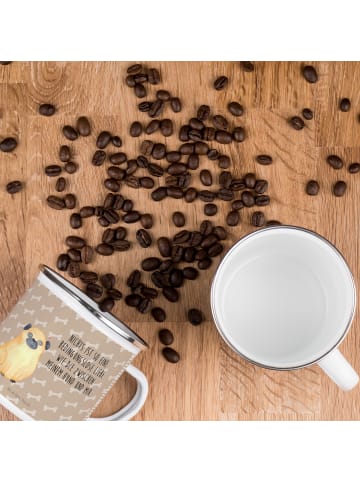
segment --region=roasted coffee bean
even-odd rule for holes
[[[130,249],[130,242],[126,239],[115,239],[115,241],[112,241],[111,245],[114,249],[116,251],[128,251],[126,250]]]
[[[258,206],[265,206],[269,204],[270,204],[270,197],[267,195],[260,195],[255,197],[255,204]]]
[[[157,239],[157,244],[159,252],[164,258],[168,258],[171,254],[171,244],[170,240],[166,237],[161,237]]]
[[[278,226],[282,224],[279,221],[275,220],[270,220],[266,222],[266,226],[269,227],[274,226]]]
[[[111,141],[111,142],[115,147],[120,148],[122,145],[122,139],[118,136],[112,136]]]
[[[296,130],[301,130],[304,128],[305,124],[303,120],[298,116],[294,116],[289,119],[289,124]]]
[[[120,185],[118,181],[112,178],[109,178],[104,181],[104,186],[109,190],[113,192],[118,192],[120,189]]]
[[[76,140],[78,137],[78,133],[73,127],[69,125],[65,125],[62,130],[63,135],[69,140],[72,141]]]
[[[203,239],[203,235],[198,231],[193,231],[192,233],[191,231],[190,237],[188,241],[188,244],[192,247],[194,247],[199,246]]]
[[[139,244],[142,248],[148,248],[152,243],[152,238],[150,234],[144,229],[139,229],[136,233],[136,238]]]
[[[122,218],[125,223],[134,223],[138,221],[139,221],[141,216],[139,212],[135,210],[134,210],[127,212]]]
[[[141,289],[141,294],[146,298],[151,299],[155,299],[158,295],[158,291],[155,289],[150,287],[144,286]]]
[[[185,142],[189,140],[189,133],[191,129],[192,128],[188,125],[182,125],[179,131],[179,140],[183,142]]]
[[[358,173],[360,170],[360,163],[353,163],[348,167],[348,171],[352,174]]]
[[[342,197],[345,193],[347,188],[347,184],[343,181],[337,181],[333,186],[333,194],[337,197]]]
[[[73,213],[70,217],[70,226],[74,229],[79,229],[82,225],[82,220],[81,216],[77,213]]]
[[[67,253],[71,261],[81,262],[82,260],[82,255],[81,250],[72,248],[70,249],[68,249]]]
[[[212,262],[211,258],[206,257],[205,259],[199,260],[197,265],[200,270],[204,270],[209,269],[212,263]]]
[[[148,177],[141,177],[139,180],[140,186],[146,189],[152,189],[154,186],[154,182],[152,178]]]
[[[158,90],[156,93],[156,98],[163,101],[168,101],[170,98],[170,93],[166,90]]]
[[[233,179],[230,184],[230,189],[233,191],[237,191],[244,190],[246,187],[245,183],[243,179]]]
[[[228,128],[228,122],[224,116],[220,115],[214,115],[212,118],[212,122],[215,128],[219,130],[227,130]]]
[[[252,207],[255,203],[255,199],[253,195],[250,191],[243,191],[241,195],[241,199],[245,206],[248,207]]]
[[[125,239],[125,238],[127,234],[127,230],[123,227],[119,227],[114,230],[114,240],[118,240],[117,241]]]
[[[99,243],[101,244],[97,245],[95,249],[97,253],[103,256],[108,256],[112,255],[114,251],[114,247],[111,245],[104,243]]]
[[[160,271],[154,271],[151,275],[151,279],[154,285],[159,288],[162,288],[168,285],[167,279],[166,278],[165,273],[161,273]]]
[[[202,105],[198,108],[197,113],[197,117],[200,121],[204,121],[208,119],[210,115],[210,107],[207,105]]]
[[[111,141],[112,137],[112,135],[107,131],[102,131],[98,136],[96,141],[96,145],[98,148],[99,149],[105,149]]]
[[[172,247],[171,254],[171,260],[175,263],[179,263],[183,257],[184,252],[184,248],[182,246],[176,245]]]
[[[123,202],[122,210],[125,212],[129,212],[133,210],[133,202],[131,200],[127,199]]]
[[[104,312],[110,312],[114,306],[115,302],[114,301],[111,297],[105,297],[99,304],[99,309]]]
[[[163,176],[164,172],[164,170],[160,165],[153,163],[149,163],[147,169],[148,167],[148,170],[149,174],[155,177],[159,177]]]
[[[169,163],[176,162],[180,161],[182,156],[180,152],[178,151],[171,151],[166,153],[166,158]]]
[[[318,182],[314,180],[310,180],[306,185],[306,193],[309,195],[314,196],[318,194],[319,190],[319,186]]]
[[[213,228],[213,224],[209,220],[205,220],[201,222],[200,227],[200,233],[204,236],[211,234]]]
[[[203,136],[204,140],[209,141],[213,141],[215,138],[216,132],[215,128],[211,127],[205,127],[205,129],[203,131]]]
[[[11,152],[16,148],[18,143],[17,142],[15,138],[9,137],[4,139],[0,142],[0,150],[3,152]]]
[[[214,201],[215,197],[216,197],[215,193],[207,190],[201,190],[200,192],[199,190],[198,196],[200,200],[207,203],[210,202]]]
[[[83,218],[87,218],[93,216],[95,213],[95,208],[92,206],[85,206],[81,208],[79,213],[82,219]]]
[[[326,160],[329,165],[334,169],[340,169],[342,168],[344,163],[340,157],[336,155],[329,155]]]
[[[199,156],[196,154],[190,154],[187,161],[187,165],[188,169],[193,170],[194,170],[198,169],[199,165]]]
[[[104,211],[104,210],[103,206],[96,206],[94,210],[94,215],[98,217],[103,215]]]
[[[84,116],[82,116],[77,119],[76,128],[76,129],[80,135],[81,136],[87,137],[88,136],[91,134],[91,126],[88,118]]]
[[[153,104],[152,102],[145,101],[138,104],[138,108],[140,112],[149,112]]]
[[[161,329],[158,334],[160,342],[164,345],[170,345],[173,343],[174,339],[174,337],[171,331],[167,329]]]
[[[127,74],[135,75],[136,74],[140,73],[142,69],[142,65],[138,63],[137,64],[133,64],[127,68]]]
[[[169,282],[172,287],[181,287],[183,284],[184,278],[182,270],[178,269],[179,268],[175,268],[171,270],[169,274]]]
[[[202,249],[198,250],[195,256],[195,260],[200,261],[198,260],[202,260],[208,257],[207,251],[205,249]]]
[[[265,216],[263,212],[259,211],[256,211],[252,213],[251,218],[251,224],[256,227],[262,227],[265,223]]]
[[[230,160],[229,156],[225,155],[220,155],[218,158],[218,164],[219,168],[224,169],[228,169],[230,166]]]
[[[135,86],[135,82],[134,75],[127,75],[125,79],[125,81],[128,87],[133,87]]]
[[[114,288],[107,290],[107,295],[114,299],[115,300],[120,300],[122,298],[122,294],[120,290]]]
[[[66,181],[64,177],[59,177],[57,180],[55,187],[55,190],[58,192],[63,192],[65,190],[66,186]]]
[[[163,136],[168,137],[172,135],[173,133],[173,124],[171,120],[169,119],[162,119],[160,125],[160,130]]]
[[[48,206],[54,209],[61,210],[65,208],[65,201],[61,198],[57,196],[51,195],[49,196],[48,196],[46,201],[47,201]]]
[[[125,184],[130,187],[136,189],[138,189],[140,186],[140,180],[136,176],[128,175],[125,179]]]
[[[58,270],[62,271],[66,271],[70,262],[70,259],[68,255],[63,253],[58,256],[56,265]]]
[[[302,111],[302,115],[304,118],[304,119],[308,120],[312,120],[313,118],[313,114],[312,110],[308,109],[309,108],[304,108]]]
[[[136,121],[132,123],[130,127],[130,135],[133,137],[137,137],[141,135],[143,130],[143,127],[141,123],[137,121]]]
[[[267,191],[268,187],[268,182],[265,180],[257,180],[255,185],[254,190],[257,194],[262,194]]]
[[[46,116],[53,116],[56,110],[55,106],[52,104],[45,103],[40,105],[38,110],[41,115]]]
[[[190,239],[191,235],[191,233],[187,230],[180,230],[173,238],[173,244],[177,244],[177,245],[185,243]]]
[[[144,229],[148,229],[152,228],[153,224],[153,218],[151,214],[147,213],[143,214],[142,214],[140,218],[140,222],[142,226]]]
[[[183,227],[185,224],[185,217],[183,213],[178,211],[177,211],[172,214],[172,220],[175,226],[178,227]]]
[[[100,277],[100,281],[103,287],[107,290],[109,290],[113,288],[115,284],[115,276],[111,273],[107,273],[101,276]]]
[[[183,260],[190,263],[191,262],[195,261],[196,251],[195,247],[190,247],[192,246],[185,248],[183,255]]]
[[[154,201],[160,201],[167,197],[167,189],[164,187],[160,187],[156,189],[151,193],[151,196]]]
[[[100,216],[99,218],[98,216],[98,223],[101,224],[99,225],[103,227],[107,227],[111,224],[110,223],[104,216]]]
[[[168,166],[167,171],[170,174],[174,176],[177,176],[186,172],[187,171],[187,167],[186,164],[181,163],[177,162],[173,162],[175,163],[172,163]]]
[[[85,292],[90,298],[95,299],[101,298],[101,297],[103,294],[103,287],[95,283],[89,282],[86,287]]]
[[[182,155],[189,155],[193,153],[194,153],[195,149],[195,144],[193,143],[185,143],[181,145],[179,150]]]
[[[163,261],[162,261],[160,266],[159,267],[159,271],[162,273],[168,273],[174,268],[174,264],[172,260],[171,259],[167,259]]]
[[[227,107],[228,107],[228,111],[234,116],[242,116],[244,111],[243,106],[237,102],[233,101],[234,102],[230,102]]]
[[[141,263],[141,266],[144,271],[152,271],[156,270],[160,266],[161,262],[159,258],[155,257],[147,257],[149,258],[145,258]]]
[[[110,228],[107,228],[103,233],[102,238],[102,242],[108,244],[113,243],[111,242],[115,240],[115,230]]]
[[[71,157],[71,152],[69,146],[65,145],[62,145],[59,150],[59,158],[61,162],[66,162],[70,161]]]
[[[166,148],[164,144],[160,143],[156,143],[154,146],[152,153],[152,157],[157,160],[160,160],[164,158],[166,154]]]
[[[190,203],[194,201],[196,199],[197,195],[197,190],[194,188],[191,188],[187,189],[184,195],[185,202]]]
[[[174,287],[170,286],[165,286],[162,290],[162,292],[164,296],[168,301],[173,302],[173,303],[178,301],[179,297],[178,291]]]
[[[208,203],[204,205],[204,214],[208,216],[212,216],[216,215],[217,211],[218,210],[216,205],[212,203]]]
[[[187,316],[188,320],[191,324],[195,326],[201,324],[201,323],[203,320],[203,315],[201,311],[197,309],[193,308],[193,309],[188,310]]]
[[[180,361],[180,357],[179,353],[170,347],[165,347],[164,349],[163,347],[162,353],[165,359],[169,362],[174,364],[179,362]]]
[[[244,141],[246,136],[245,131],[243,127],[237,126],[239,127],[235,127],[232,132],[232,137],[235,142],[242,142]]]
[[[134,90],[134,94],[135,92],[136,97],[141,98],[145,97],[147,94],[146,88],[140,83],[135,83]]]
[[[143,168],[148,168],[149,162],[147,158],[143,155],[141,155],[137,157],[136,162],[138,167]],[[151,147],[151,152],[152,150],[152,146]],[[149,141],[150,142],[152,143],[153,142]],[[145,140],[144,142],[146,142]]]
[[[203,121],[197,118],[198,117],[194,117],[190,119],[189,123],[190,127],[192,130],[201,131],[205,126],[206,125],[202,122]]]
[[[150,68],[148,72],[148,80],[150,84],[155,85],[160,83],[160,75],[158,70],[154,68]]]
[[[109,159],[110,163],[116,166],[124,163],[127,161],[127,157],[125,153],[119,152],[117,153],[116,153],[109,155]],[[105,151],[96,151],[97,153],[101,153]],[[107,155],[104,152],[105,156]]]
[[[200,179],[201,183],[205,186],[211,186],[213,181],[212,180],[212,176],[211,172],[207,169],[204,169],[200,171]]]
[[[166,319],[166,314],[164,310],[162,308],[158,307],[154,307],[153,309],[152,307],[151,313],[152,317],[158,322],[164,322]]]
[[[145,129],[146,134],[150,135],[151,134],[155,132],[159,129],[160,125],[160,121],[156,119],[155,119],[151,121],[150,122]]]
[[[139,270],[133,270],[127,279],[126,283],[128,287],[133,288],[135,288],[140,282],[141,274]]]
[[[141,145],[140,147],[140,151],[144,156],[149,155],[147,156],[151,155],[153,149],[154,143],[150,140],[144,140]],[[143,165],[142,165],[141,167],[147,167]],[[147,160],[145,157],[144,160],[145,158],[147,162]],[[141,157],[143,156],[138,156]]]
[[[60,165],[49,165],[45,167],[45,174],[50,177],[56,177],[60,175],[62,171],[62,169]]]
[[[68,193],[70,194],[66,194],[64,198],[65,206],[68,209],[74,209],[76,205],[76,197],[74,194]]]
[[[138,168],[138,165],[136,160],[134,159],[132,159],[127,161],[127,166],[125,170],[125,174],[128,176],[129,176],[135,173]]]
[[[179,98],[177,97],[172,97],[170,100],[170,105],[173,112],[176,113],[180,112],[182,109],[182,104]]]
[[[135,84],[136,83],[143,83],[147,82],[148,78],[147,74],[142,72],[139,73],[134,75]]]
[[[8,183],[7,183],[6,187],[6,191],[10,194],[14,194],[19,192],[23,189],[23,185],[21,181],[19,181],[15,180]]]
[[[218,239],[218,238],[215,234],[211,233],[210,233],[203,239],[201,243],[201,247],[206,250],[211,246],[216,243],[217,243]]]
[[[91,263],[93,256],[93,252],[94,252],[93,248],[87,245],[81,249],[81,256],[84,263],[87,264]]]
[[[222,90],[227,87],[228,83],[228,78],[225,76],[220,76],[215,80],[213,85],[214,85],[215,90],[219,90],[218,91]]]
[[[72,174],[76,172],[78,168],[77,164],[72,161],[70,161],[66,163],[64,168],[65,170],[68,174]]]
[[[113,197],[112,205],[111,207],[116,210],[120,210],[123,207],[124,203],[124,199],[122,195],[116,194],[118,195],[113,195],[110,193]],[[106,202],[106,197],[105,200]],[[105,207],[105,204],[104,205]]]
[[[162,100],[158,99],[154,102],[153,102],[148,112],[149,117],[153,118],[155,117],[159,117],[162,113],[164,109],[164,103]]]
[[[184,279],[185,278],[189,280],[193,280],[197,279],[198,275],[199,274],[197,269],[192,267],[185,267],[183,270]]]
[[[222,130],[217,130],[215,133],[215,140],[220,143],[223,144],[230,144],[232,141],[232,136],[229,132]]]
[[[215,234],[218,238],[219,240],[223,240],[227,239],[227,234],[225,229],[221,226],[215,226],[213,230],[213,234]]]
[[[239,224],[240,218],[239,212],[235,210],[233,210],[228,213],[226,217],[226,222],[228,226],[236,226]]]
[[[242,70],[249,73],[254,71],[254,64],[252,62],[248,61],[240,61],[240,66]]]
[[[95,282],[98,281],[98,275],[96,272],[90,271],[82,271],[80,274],[80,279],[85,283]]]
[[[101,166],[104,162],[106,158],[106,154],[105,151],[101,150],[97,150],[94,154],[91,161],[94,166]]]
[[[223,171],[219,176],[219,185],[223,187],[229,188],[231,185],[232,177],[231,173],[227,171]]]
[[[83,238],[76,236],[74,236],[70,235],[65,238],[65,243],[69,248],[80,249],[86,244],[85,240]]]
[[[137,308],[137,309],[139,312],[144,314],[149,312],[150,311],[152,306],[152,302],[150,299],[146,298],[142,298]]]
[[[305,65],[307,66],[304,66],[302,72],[304,77],[307,82],[312,83],[316,83],[318,79],[318,76],[316,71],[314,67],[309,65]]]
[[[244,177],[244,181],[247,188],[252,189],[254,189],[256,184],[256,177],[254,173],[247,173]]]
[[[229,201],[233,200],[234,196],[234,194],[232,190],[227,188],[220,188],[218,192],[217,193],[217,198],[224,201]]]
[[[207,154],[208,159],[213,160],[217,160],[219,158],[220,154],[217,149],[210,149]]]
[[[202,140],[203,137],[202,132],[201,130],[193,129],[192,128],[189,132],[189,139],[196,142]]]
[[[195,142],[194,150],[195,154],[204,155],[205,155],[208,153],[209,149],[209,145],[203,142],[199,141],[197,142]]]
[[[70,277],[75,278],[79,277],[80,273],[80,265],[79,263],[74,261],[70,261],[69,265],[67,270]]]

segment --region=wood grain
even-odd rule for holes
[[[331,153],[342,155],[347,165],[360,160],[359,133],[360,94],[356,86],[360,76],[360,63],[314,62],[319,74],[319,83],[307,84],[301,74],[301,62],[258,62],[253,73],[242,72],[237,62],[156,62],[163,79],[161,86],[183,99],[183,112],[174,115],[168,107],[163,116],[173,118],[177,129],[196,113],[197,107],[203,103],[210,104],[214,113],[226,115],[233,125],[244,125],[249,136],[245,143],[219,147],[232,158],[231,170],[237,177],[251,171],[269,180],[271,205],[263,209],[267,218],[312,229],[325,236],[339,247],[348,261],[356,280],[360,278],[359,235],[359,215],[360,175],[350,175],[346,169],[335,171],[326,166],[325,157]],[[60,128],[66,123],[74,124],[78,115],[89,115],[94,129],[91,138],[80,139],[70,144],[80,171],[69,178],[69,191],[78,194],[79,205],[100,204],[106,192],[102,184],[107,167],[94,168],[90,162],[94,150],[96,135],[106,129],[121,136],[124,142],[123,149],[131,159],[138,154],[139,146],[145,136],[135,139],[128,136],[129,124],[136,119],[147,124],[149,117],[137,110],[138,100],[124,83],[127,62],[32,62],[0,66],[0,138],[14,134],[19,140],[19,146],[13,153],[0,155],[0,318],[4,317],[36,276],[40,262],[54,267],[57,255],[65,250],[64,237],[72,232],[69,223],[69,211],[57,212],[48,208],[43,200],[54,191],[55,180],[43,176],[44,165],[56,162],[59,146],[65,141]],[[181,290],[181,303],[174,305],[162,298],[158,303],[168,312],[168,319],[162,325],[119,302],[113,312],[150,343],[150,349],[139,355],[135,363],[149,378],[150,390],[148,399],[136,420],[351,420],[360,418],[359,386],[349,393],[342,392],[315,366],[292,372],[277,372],[260,369],[239,358],[221,340],[212,322],[209,301],[209,288],[218,261],[195,282],[187,282]],[[170,220],[174,209],[183,209],[187,219],[186,227],[196,229],[204,218],[202,202],[187,204],[168,198],[162,203],[153,203],[148,191],[131,189],[125,186],[121,192],[134,201],[136,210],[154,213],[153,237],[172,235],[177,231]],[[125,280],[130,271],[138,266],[144,257],[157,254],[155,246],[143,251],[135,242],[136,225],[127,225],[130,240],[135,244],[130,254],[118,253],[110,259],[97,257],[91,267],[101,272],[116,271],[119,289],[126,293]],[[135,390],[134,381],[125,375],[117,383],[96,411],[96,416],[109,414],[131,397]],[[174,347],[181,353],[181,362],[176,366],[165,363],[156,334],[162,327],[169,327],[175,334]],[[360,358],[357,348],[360,342],[359,313],[357,309],[352,328],[341,349],[359,372]],[[288,116],[299,115],[304,106],[313,109],[316,117],[301,131],[294,131],[287,123]],[[249,221],[252,209],[243,212],[241,225],[231,229],[227,247],[252,230]],[[87,219],[80,231],[90,244],[98,243],[102,232],[95,219]],[[201,307],[207,320],[196,328],[186,321],[186,310],[192,307]],[[226,105],[231,100],[239,100],[245,106],[245,115],[237,120],[228,115]],[[27,186],[21,194],[10,196],[4,190],[5,183],[20,178]],[[304,195],[304,184],[311,178],[319,180],[321,187],[320,195],[314,198]],[[344,198],[336,198],[330,193],[333,182],[344,179],[350,185]],[[37,111],[39,103],[55,102],[58,112],[51,118],[40,117]],[[227,75],[230,81],[227,90],[217,92],[211,86],[218,75]],[[259,166],[254,161],[254,156],[261,153],[271,154],[274,160],[273,166]],[[176,136],[164,139],[157,133],[150,138],[166,143],[168,150],[175,149],[179,143]],[[351,97],[352,107],[349,113],[341,113],[337,107],[341,97]],[[219,201],[219,213],[211,220],[222,225],[229,207]],[[215,163],[201,158],[201,167],[211,169],[216,179],[220,172]],[[0,420],[15,420],[7,410],[0,408]],[[155,86],[150,86],[148,100],[154,98]],[[193,186],[201,186],[195,174]],[[155,179],[156,186],[164,180]]]

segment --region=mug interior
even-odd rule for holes
[[[316,234],[300,228],[282,226],[260,230],[240,240],[229,252],[222,261],[215,276],[212,287],[211,300],[214,319],[223,338],[242,356],[262,366],[281,369],[295,368],[308,365],[318,360],[339,343],[351,322],[355,304],[355,289],[352,275],[342,256],[328,241]]]

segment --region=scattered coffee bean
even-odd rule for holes
[[[85,292],[88,296],[94,299],[96,299],[101,298],[101,297],[103,294],[103,287],[95,283],[89,282],[86,287]]]
[[[160,201],[167,197],[167,189],[164,187],[160,187],[156,189],[151,193],[151,196],[154,201]]]
[[[352,174],[358,173],[360,170],[360,163],[353,163],[348,167],[348,171]]]
[[[128,306],[135,307],[139,306],[142,300],[142,297],[138,294],[130,294],[125,297],[125,302]]]
[[[229,212],[226,217],[226,222],[228,226],[236,226],[238,225],[240,220],[240,216],[238,211],[234,210]]]
[[[97,245],[95,249],[97,253],[103,256],[108,256],[112,255],[114,251],[114,247],[111,245],[104,243],[99,243],[101,244]]]
[[[265,180],[257,180],[255,185],[254,190],[257,194],[262,194],[267,191],[268,187],[268,182]]]
[[[39,113],[44,116],[52,116],[55,112],[55,106],[51,104],[41,104],[39,107]]]
[[[78,168],[78,166],[75,162],[71,161],[70,161],[66,163],[64,168],[65,170],[68,174],[72,174],[76,172]]]
[[[152,307],[151,313],[152,317],[158,322],[164,322],[166,319],[166,314],[164,310],[162,308],[158,307],[154,307],[153,309]]]
[[[150,311],[152,306],[152,302],[151,299],[147,298],[142,298],[142,299],[137,307],[137,309],[139,312],[144,314],[149,312]]]
[[[204,270],[209,269],[212,263],[212,262],[211,258],[206,257],[203,259],[199,260],[197,265],[200,270]]]
[[[190,188],[188,189],[187,189],[184,196],[185,202],[190,203],[194,201],[196,199],[197,195],[198,194],[196,189],[194,188]]]
[[[110,163],[116,166],[117,166],[126,162],[127,161],[127,157],[125,153],[120,152],[109,155],[109,159]],[[101,165],[105,157],[106,157],[106,153],[105,152],[100,150],[101,151],[96,151],[96,153],[104,153],[105,156],[101,155],[103,154],[99,154],[97,155],[101,158]],[[100,165],[100,164],[96,164],[99,165]]]
[[[319,186],[318,182],[314,180],[310,180],[306,185],[306,193],[311,196],[315,196],[318,194],[319,190]]]
[[[97,150],[94,154],[91,163],[95,166],[101,166],[104,162],[106,158],[106,154],[105,151],[101,150]],[[111,163],[111,160],[110,161]]]
[[[65,208],[65,201],[61,198],[57,196],[51,195],[46,198],[48,206],[54,209],[61,210]]]
[[[212,175],[210,171],[206,169],[204,169],[200,171],[200,179],[201,183],[205,186],[211,186],[213,181],[212,179]]]
[[[57,180],[55,187],[55,190],[58,192],[63,192],[65,190],[66,186],[66,181],[64,177],[59,177]]]
[[[0,150],[3,152],[11,152],[16,148],[18,143],[17,142],[15,138],[9,137],[4,139],[0,142]]]
[[[214,226],[213,232],[218,238],[219,240],[223,240],[227,239],[227,233],[225,229],[221,226],[216,226],[215,228]]]
[[[224,201],[229,201],[233,200],[234,196],[234,192],[230,189],[226,188],[221,188],[217,193],[217,198]]]
[[[224,116],[220,115],[215,115],[212,117],[212,121],[215,128],[221,130],[227,130],[228,128],[228,122]]]
[[[70,262],[70,259],[68,255],[63,253],[62,255],[61,253],[57,259],[57,264],[56,262],[57,269],[59,269],[61,271],[66,271]]]
[[[109,190],[113,192],[118,192],[120,189],[120,184],[116,180],[112,178],[109,178],[104,181],[104,186]]]
[[[235,101],[231,102],[227,105],[229,112],[234,116],[242,116],[244,111],[243,106],[237,102],[233,102]]]
[[[234,128],[232,134],[232,138],[233,138],[235,142],[242,142],[244,141],[246,136],[244,128],[239,126]]]
[[[219,168],[224,169],[228,169],[230,166],[230,160],[229,156],[225,155],[220,155],[218,158],[218,164]]]
[[[68,267],[68,273],[70,277],[75,278],[79,277],[80,273],[80,265],[79,263],[74,261],[70,261]]]
[[[94,282],[98,281],[98,275],[96,272],[90,271],[82,271],[80,274],[80,279],[85,283],[89,283],[91,282],[96,283]]]
[[[156,100],[156,101],[152,103],[148,112],[149,117],[153,118],[155,117],[159,117],[162,113],[164,109],[164,101],[159,99]],[[160,127],[161,129],[161,124]]]
[[[185,267],[183,270],[184,279],[185,278],[189,280],[193,280],[197,279],[199,272],[198,274],[198,270],[192,267]]]
[[[76,236],[69,235],[71,236],[67,236],[65,240],[65,243],[69,248],[80,249],[86,244],[85,240],[83,238]]]
[[[342,112],[347,112],[349,111],[351,107],[351,103],[349,99],[347,98],[343,98],[340,100],[339,107]]]
[[[76,140],[78,137],[78,133],[73,127],[69,125],[65,125],[62,130],[63,135],[69,140],[72,141]]]
[[[92,206],[85,206],[80,209],[79,213],[82,218],[87,218],[93,216],[95,213],[95,208]]]
[[[193,308],[188,311],[187,316],[190,323],[195,326],[201,324],[201,323],[203,320],[203,315],[201,311],[197,309]]]
[[[157,160],[160,160],[164,158],[166,154],[166,148],[164,144],[160,143],[156,143],[154,146],[152,153],[152,157]],[[159,168],[161,167],[159,166],[158,166]]]
[[[111,141],[114,146],[118,148],[120,148],[122,145],[122,139],[118,136],[112,136]]]
[[[249,72],[249,73],[254,71],[254,64],[252,62],[248,61],[240,61],[240,66],[245,72]]]
[[[140,83],[135,83],[134,90],[135,95],[139,98],[142,98],[146,96],[147,92],[145,87]]]
[[[255,204],[258,206],[265,206],[270,204],[270,197],[267,195],[260,195],[255,197]]]
[[[340,169],[342,168],[344,163],[340,157],[336,155],[329,155],[326,160],[329,165],[334,169]]]
[[[175,226],[178,227],[183,227],[185,224],[185,217],[183,213],[178,211],[177,211],[172,214],[172,220]]]
[[[256,156],[256,162],[259,164],[264,165],[268,165],[272,164],[273,161],[271,156],[269,155],[264,154]]]
[[[114,301],[111,297],[105,297],[99,304],[100,311],[107,312],[111,311],[114,306],[115,302]]]
[[[182,109],[182,104],[179,98],[177,97],[172,97],[170,100],[170,105],[173,112],[176,113],[180,112]]]
[[[221,144],[230,144],[232,141],[232,136],[229,132],[222,130],[217,130],[215,134],[215,140]]]
[[[137,121],[136,121],[132,123],[130,127],[130,135],[133,137],[137,137],[141,135],[143,130],[143,127],[141,123]]]
[[[91,126],[88,118],[84,116],[82,116],[78,118],[76,125],[76,129],[80,135],[81,136],[86,137],[90,135],[91,133]]]
[[[81,250],[72,248],[70,249],[68,249],[67,253],[71,261],[81,262],[82,260],[82,255]]]
[[[127,69],[127,73],[133,75],[140,73],[142,69],[142,65],[138,63],[139,64],[134,64],[128,67]]]
[[[114,240],[111,244],[115,251],[128,251],[131,245],[129,241],[127,240]]]
[[[120,300],[122,298],[122,294],[120,290],[113,288],[107,291],[108,296],[109,296],[115,300]]]
[[[228,78],[225,76],[220,76],[215,80],[213,85],[214,85],[215,90],[219,90],[218,91],[222,90],[227,87],[228,83]]]
[[[337,197],[341,197],[345,194],[347,186],[345,182],[343,181],[338,181],[334,184],[333,189],[333,194]]]
[[[19,181],[15,180],[8,183],[7,183],[6,187],[6,191],[10,194],[14,194],[19,192],[23,189],[23,185],[21,181]]]
[[[154,68],[150,68],[148,72],[148,80],[150,84],[155,85],[160,83],[160,75],[158,70]]]
[[[179,362],[180,361],[180,357],[179,353],[170,347],[165,347],[164,349],[163,347],[162,353],[165,359],[169,362],[174,364]]]
[[[252,189],[254,189],[256,184],[256,177],[254,173],[247,173],[244,177],[244,181],[247,188]]]
[[[110,225],[110,223],[104,216],[100,216],[99,218],[98,216],[98,222],[102,227],[106,227]]]
[[[265,223],[265,216],[263,212],[259,211],[256,211],[252,213],[251,218],[251,224],[256,227],[262,227]]]
[[[134,75],[127,75],[125,81],[128,87],[135,87],[135,82]]]
[[[153,225],[153,218],[151,214],[147,213],[143,214],[142,214],[140,218],[140,222],[143,228],[146,229],[150,229]]]
[[[81,253],[82,259],[85,264],[87,264],[91,263],[93,256],[94,251],[93,248],[87,245],[81,249]]]
[[[107,273],[101,276],[100,277],[100,281],[102,285],[106,290],[112,290],[115,284],[115,276],[111,273]]]
[[[145,298],[154,299],[158,296],[158,292],[156,289],[144,286],[142,286],[141,289],[141,293]]]
[[[136,238],[139,244],[142,248],[148,248],[152,243],[152,238],[150,234],[144,229],[139,229],[136,233]]]
[[[157,243],[158,249],[162,257],[163,256],[165,258],[169,257],[171,254],[171,244],[170,240],[166,237],[159,237],[157,241]]]
[[[179,268],[175,268],[171,270],[169,274],[169,282],[172,287],[182,287],[184,278],[182,270],[178,269]]]
[[[304,77],[307,82],[312,83],[316,83],[318,80],[318,76],[316,71],[314,67],[309,65],[305,65],[307,66],[304,66],[302,72]]]
[[[125,212],[129,212],[133,210],[133,202],[131,200],[127,199],[123,201],[122,210]]]
[[[138,221],[139,221],[141,216],[139,212],[135,210],[134,210],[127,212],[122,218],[125,223],[134,223]]]
[[[252,207],[255,203],[255,199],[253,195],[250,191],[243,191],[241,195],[241,200],[246,207]]]
[[[289,119],[289,124],[296,130],[301,130],[304,128],[305,124],[303,120],[298,116],[294,116]]]
[[[270,220],[266,222],[266,226],[269,227],[282,225],[281,224],[279,221],[275,220]]]
[[[78,213],[72,213],[70,217],[70,226],[74,229],[79,229],[82,225],[82,219]]]
[[[178,301],[179,297],[178,291],[174,287],[170,286],[165,286],[162,290],[162,292],[165,298],[169,301],[174,303]]]
[[[146,258],[141,262],[141,266],[144,271],[153,271],[157,269],[160,266],[161,262],[159,258],[155,257],[148,257],[150,258]]]
[[[102,242],[107,244],[111,244],[115,239],[115,230],[110,228],[107,228],[103,233],[102,238]]]
[[[141,275],[140,271],[139,270],[135,270],[131,272],[131,273],[128,277],[126,282],[127,286],[131,288],[135,288],[140,283]]]
[[[105,149],[111,141],[112,137],[112,135],[107,131],[102,131],[98,136],[96,142],[96,146],[101,150]]]
[[[168,137],[172,135],[173,133],[173,124],[171,120],[169,119],[162,119],[160,125],[160,130],[163,136]]]
[[[215,193],[207,190],[201,190],[198,194],[199,199],[202,201],[207,203],[210,202],[214,201],[215,197],[216,197]]]
[[[71,157],[71,152],[69,146],[65,145],[61,145],[59,151],[59,158],[61,162],[66,162],[70,161]]]
[[[204,205],[204,214],[208,216],[213,216],[217,214],[217,210],[218,210],[216,205],[212,203],[208,203]]]
[[[50,177],[56,177],[60,175],[62,171],[62,169],[60,165],[49,165],[45,167],[45,174]]]
[[[65,206],[68,209],[74,209],[76,205],[76,200],[77,200],[75,195],[70,193],[68,194],[66,194],[64,198]]]
[[[212,233],[213,225],[210,220],[205,220],[201,222],[200,227],[200,232],[203,236],[207,236]]]
[[[308,108],[304,108],[302,111],[302,115],[304,118],[304,119],[308,120],[312,120],[313,118],[313,114],[312,110],[311,110]]]
[[[164,345],[170,345],[173,343],[174,339],[174,337],[171,331],[167,329],[161,329],[158,334],[160,342]]]

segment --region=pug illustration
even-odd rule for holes
[[[0,345],[0,374],[14,383],[19,382],[31,376],[34,372],[41,356],[44,351],[50,348],[50,342],[46,340],[44,333],[38,328],[28,324],[19,335],[7,342]]]

